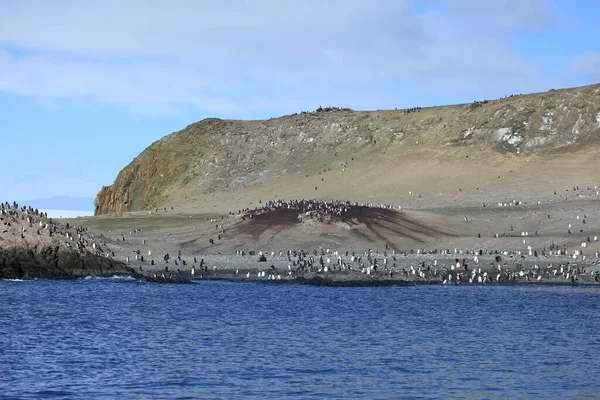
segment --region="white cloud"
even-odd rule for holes
[[[363,104],[365,99],[392,98],[396,85],[409,85],[425,91],[440,92],[459,90],[459,94],[505,94],[545,88],[533,65],[520,58],[505,41],[503,36],[515,31],[547,29],[557,21],[555,14],[546,0],[486,2],[467,0],[419,3],[445,5],[424,13],[415,13],[412,0],[323,0],[253,0],[144,2],[138,1],[43,2],[19,1],[0,4],[3,20],[0,26],[0,92],[45,97],[83,97],[99,103],[124,106],[137,113],[163,114],[176,112],[181,107],[195,107],[207,113],[229,116],[242,116],[251,112],[294,111],[341,99],[346,105]],[[388,89],[372,88],[388,84]],[[341,89],[353,85],[355,90]]]
[[[553,29],[564,25],[565,21],[560,16],[553,3],[546,0],[498,0],[492,1],[470,0],[449,0],[445,12],[447,17],[454,23],[459,22],[462,29],[481,35],[504,33],[514,34],[523,32],[544,31]]]

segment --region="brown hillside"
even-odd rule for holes
[[[453,201],[472,203],[479,201],[478,192],[489,192],[502,184],[504,189],[497,197],[528,193],[531,180],[567,184],[575,177],[596,175],[600,171],[596,151],[600,142],[600,85],[587,86],[462,105],[426,108],[408,114],[401,110],[377,111],[326,110],[298,114],[262,121],[237,121],[208,119],[195,123],[152,144],[120,172],[112,185],[103,187],[95,200],[96,214],[151,209],[164,206],[175,206],[181,209],[202,209],[221,212],[272,198],[303,198],[344,199],[367,202],[420,202],[418,195],[443,197],[445,193],[465,189],[464,199],[459,196]]]

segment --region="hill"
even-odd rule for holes
[[[600,140],[600,84],[466,104],[408,110],[361,111],[329,108],[261,121],[235,121],[210,118],[190,125],[153,143],[120,172],[112,185],[103,187],[94,201],[96,214],[170,207],[205,212],[223,212],[260,203],[271,198],[347,199],[352,201],[402,203],[416,208],[447,205],[448,193],[452,193],[452,202],[459,204],[474,204],[496,198],[551,196],[551,189],[566,186],[575,181],[579,184],[590,184],[600,167],[596,153]]]

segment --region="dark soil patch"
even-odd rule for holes
[[[350,206],[347,211],[341,215],[320,213],[300,214],[298,210],[288,209],[265,210],[252,211],[246,215],[246,219],[233,228],[235,234],[247,235],[256,239],[266,232],[275,236],[285,229],[293,228],[308,220],[314,220],[325,225],[345,224],[351,227],[353,234],[368,239],[372,239],[386,243],[390,243],[391,248],[395,248],[389,235],[395,235],[402,236],[423,243],[425,238],[456,235],[451,231],[414,218],[404,212],[390,209],[362,206]]]

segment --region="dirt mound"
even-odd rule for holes
[[[261,238],[267,237],[271,243],[278,242],[278,238],[293,234],[298,239],[305,235],[326,240],[332,236],[342,237],[348,236],[351,242],[374,243],[394,249],[399,249],[399,239],[407,239],[421,244],[443,236],[453,236],[458,233],[447,227],[421,220],[403,211],[386,208],[363,206],[348,206],[347,211],[340,214],[331,214],[315,211],[302,212],[292,209],[257,210],[248,212],[240,218],[238,223],[233,226],[231,233],[237,237],[244,237],[246,242],[260,242]]]

